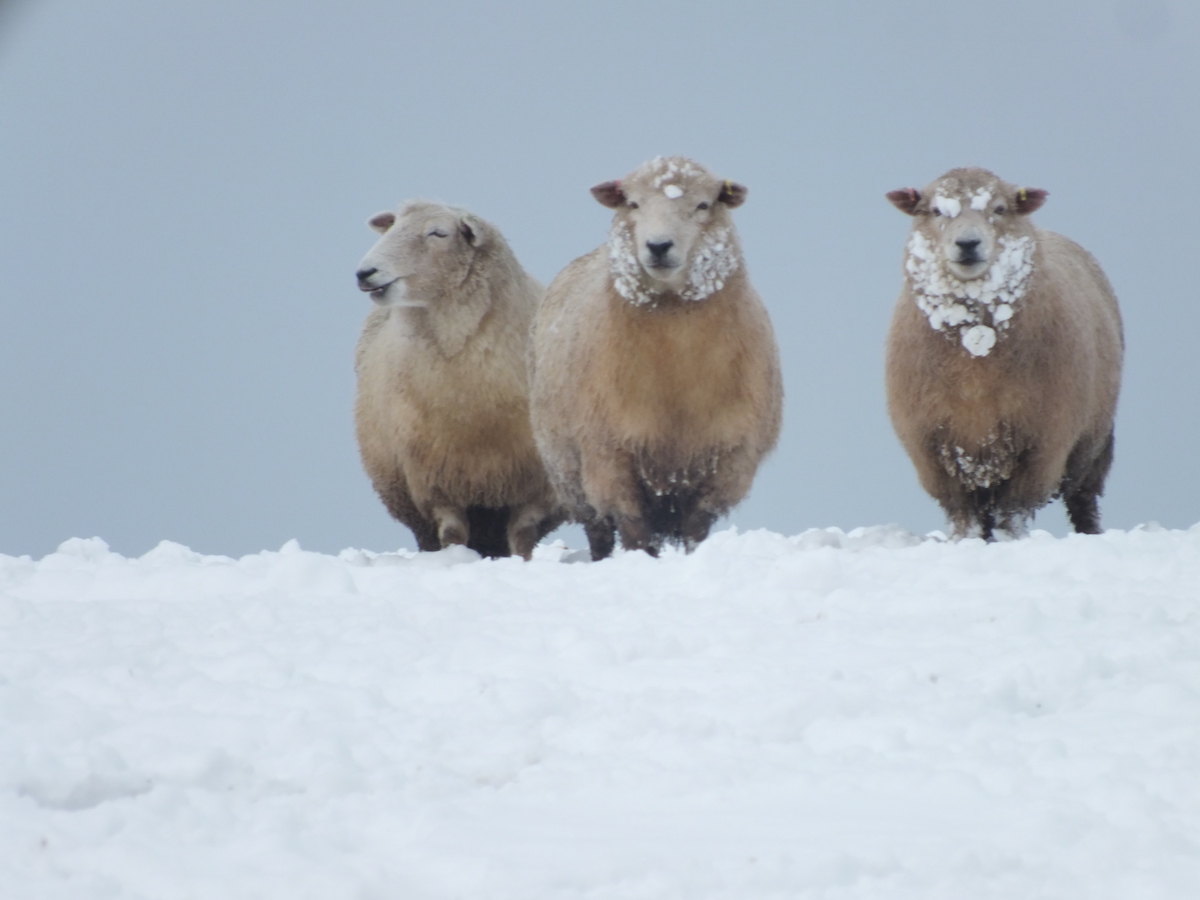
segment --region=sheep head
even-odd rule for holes
[[[382,306],[423,307],[434,301],[448,286],[461,284],[467,274],[475,255],[489,244],[489,225],[463,210],[423,201],[412,201],[401,208],[399,213],[381,212],[370,218],[367,225],[382,235],[360,263],[356,274],[360,290],[370,293],[373,300]]]
[[[952,170],[921,191],[909,187],[886,194],[893,205],[915,218],[907,247],[905,269],[914,299],[934,330],[956,334],[964,347],[973,356],[985,356],[1008,328],[1027,290],[1032,273],[1036,231],[1026,216],[1044,204],[1047,191],[1012,186],[985,169],[969,168]]]
[[[744,202],[748,190],[742,185],[719,179],[701,165],[683,157],[656,157],[623,179],[599,184],[591,190],[600,203],[615,210],[609,245],[611,267],[616,288],[628,301],[647,304],[664,295],[673,294],[687,300],[701,300],[722,288],[725,281],[740,265],[740,253],[728,211]]]
[[[959,281],[966,282],[984,277],[997,259],[1001,235],[1032,235],[1032,226],[1023,218],[1042,206],[1047,196],[1045,190],[1015,187],[982,168],[964,168],[950,171],[921,191],[909,187],[888,193],[887,198],[900,210],[916,218],[914,230],[920,229],[939,257],[947,273]]]

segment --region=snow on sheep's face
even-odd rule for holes
[[[381,233],[381,237],[361,261],[356,274],[359,289],[369,293],[378,305],[392,307],[424,307],[441,293],[445,285],[460,283],[484,238],[483,223],[463,210],[418,201],[405,204],[398,214],[383,211],[368,220],[369,227]]]
[[[593,188],[593,195],[603,204],[617,210],[610,239],[610,254],[617,288],[625,298],[637,303],[648,302],[657,293],[672,292],[688,300],[701,300],[722,287],[726,277],[738,267],[738,256],[732,227],[726,209],[741,205],[747,189],[731,182],[722,182],[701,166],[682,157],[656,158],[619,182],[607,182]]]
[[[934,330],[957,336],[963,346],[972,356],[985,357],[1009,328],[1019,310],[1033,273],[1036,232],[1025,216],[1042,205],[1047,192],[1034,189],[1017,189],[983,169],[954,169],[921,192],[908,187],[886,195],[893,205],[915,218],[907,247],[904,268],[913,299]]]
[[[888,197],[894,205],[918,219],[915,225],[940,259],[947,273],[962,283],[986,276],[1003,249],[1001,236],[1014,231],[1024,234],[1028,227],[1019,218],[1042,206],[1047,192],[1034,189],[1015,189],[984,169],[962,169],[949,172],[920,192],[910,188],[891,192]]]

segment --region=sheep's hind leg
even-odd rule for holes
[[[511,512],[510,507],[488,507],[475,505],[467,508],[468,537],[467,546],[485,558],[502,558],[510,556],[509,527]]]
[[[1102,533],[1098,503],[1098,497],[1102,494],[1105,481],[1113,460],[1114,448],[1114,436],[1110,433],[1102,451],[1087,470],[1083,477],[1077,480],[1072,478],[1072,460],[1068,460],[1068,475],[1063,484],[1063,498],[1069,518],[1075,531],[1084,534],[1097,534]]]
[[[617,519],[617,530],[620,536],[622,547],[627,550],[642,550],[654,557],[659,556],[660,542],[653,533],[649,525],[643,517],[622,516]]]

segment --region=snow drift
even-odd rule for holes
[[[138,559],[115,555],[99,540],[70,540],[44,559],[0,557],[0,882],[4,898],[521,898],[1066,898],[1190,898],[1200,875],[1200,525],[1186,532],[1151,528],[989,545],[918,537],[894,527],[812,531],[790,538],[766,532],[718,532],[691,556],[668,550],[660,561],[632,552],[592,565],[560,545],[539,547],[534,560],[481,561],[462,547],[431,554],[307,553],[295,545],[234,560],[165,543]]]

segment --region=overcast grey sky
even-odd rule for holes
[[[543,281],[604,239],[610,215],[587,190],[657,154],[687,154],[751,189],[737,219],[751,275],[774,317],[787,390],[783,441],[732,521],[791,534],[815,526],[897,523],[919,532],[944,526],[892,432],[883,401],[883,340],[900,283],[900,259],[909,222],[883,199],[888,189],[923,185],[954,165],[982,164],[1008,180],[1051,191],[1035,221],[1077,239],[1101,260],[1123,304],[1128,347],[1114,467],[1102,509],[1109,528],[1154,521],[1180,528],[1199,522],[1200,301],[1193,265],[1200,232],[1200,5],[1192,0],[1069,0],[878,2],[439,3],[25,0],[0,17],[0,553],[44,555],[67,537],[99,535],[129,555],[169,538],[207,553],[246,554],[296,538],[308,549],[413,547],[410,534],[387,516],[362,473],[352,432],[353,349],[370,301],[354,288],[355,265],[374,240],[364,219],[409,197],[435,198],[471,208],[503,229],[526,268]],[[1058,508],[1041,513],[1036,526],[1064,532]]]

